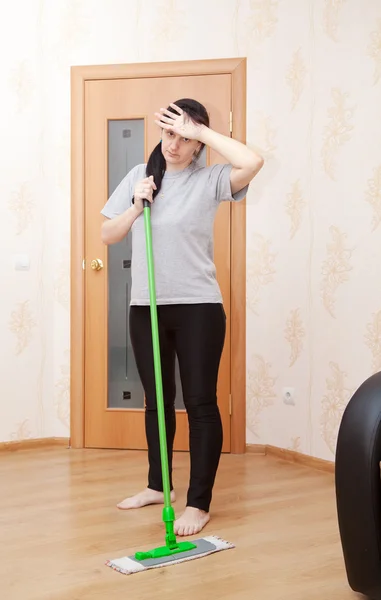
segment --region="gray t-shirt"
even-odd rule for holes
[[[214,224],[216,212],[221,201],[241,201],[247,193],[248,186],[232,196],[229,176],[233,165],[227,164],[219,164],[205,167],[193,163],[181,172],[165,172],[160,191],[151,207],[151,221],[157,304],[210,303],[223,302],[216,276],[216,270],[213,258]],[[135,221],[128,235],[132,235],[132,251],[131,274],[132,280],[131,305],[149,305],[149,293],[144,218],[142,213]],[[133,168],[120,183],[108,200],[101,212],[105,216],[111,219],[121,214],[131,206],[135,185],[140,180],[146,177],[146,164],[140,164]]]

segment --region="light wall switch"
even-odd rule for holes
[[[15,255],[14,260],[15,270],[21,270],[26,271],[24,270],[29,270],[30,266],[30,259],[28,254],[19,254]]]

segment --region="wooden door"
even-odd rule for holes
[[[103,218],[100,212],[110,194],[122,178],[135,164],[145,162],[160,138],[160,131],[154,122],[154,112],[179,98],[188,97],[195,98],[205,105],[210,115],[211,127],[226,135],[230,135],[231,91],[231,74],[86,81],[84,116],[85,156],[85,365],[85,446],[103,448],[146,449],[144,414],[144,394],[139,381],[129,339],[128,324],[131,250],[129,236],[117,245],[106,247],[100,240],[100,229]],[[224,430],[223,452],[230,452],[230,316],[230,229],[231,203],[222,203],[218,211],[215,228],[215,260],[227,318],[227,330],[218,383],[218,399]],[[174,450],[188,450],[188,422],[181,395],[181,385],[178,378],[177,388],[180,398],[176,400],[177,426]],[[208,148],[204,158],[206,165],[227,161]]]

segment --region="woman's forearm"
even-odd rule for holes
[[[200,141],[213,149],[223,156],[230,164],[237,169],[242,169],[256,172],[263,166],[263,158],[258,154],[244,144],[234,139],[219,133],[207,127],[203,127],[198,141]]]
[[[109,245],[120,242],[129,232],[134,222],[139,215],[140,214],[133,205],[120,215],[112,219],[108,219],[103,222],[101,228],[101,239],[104,244]]]

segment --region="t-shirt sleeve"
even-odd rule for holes
[[[136,182],[145,177],[145,172],[146,166],[143,164],[136,166],[129,171],[119,184],[111,195],[101,211],[101,214],[108,218],[112,219],[126,211],[132,204],[132,199],[134,192]]]
[[[231,191],[230,176],[232,168],[233,168],[231,164],[217,164],[210,167],[209,176],[209,185],[211,185],[214,191],[216,202],[229,201],[239,201],[244,199],[247,193],[249,185],[244,186],[244,187],[233,195]]]

